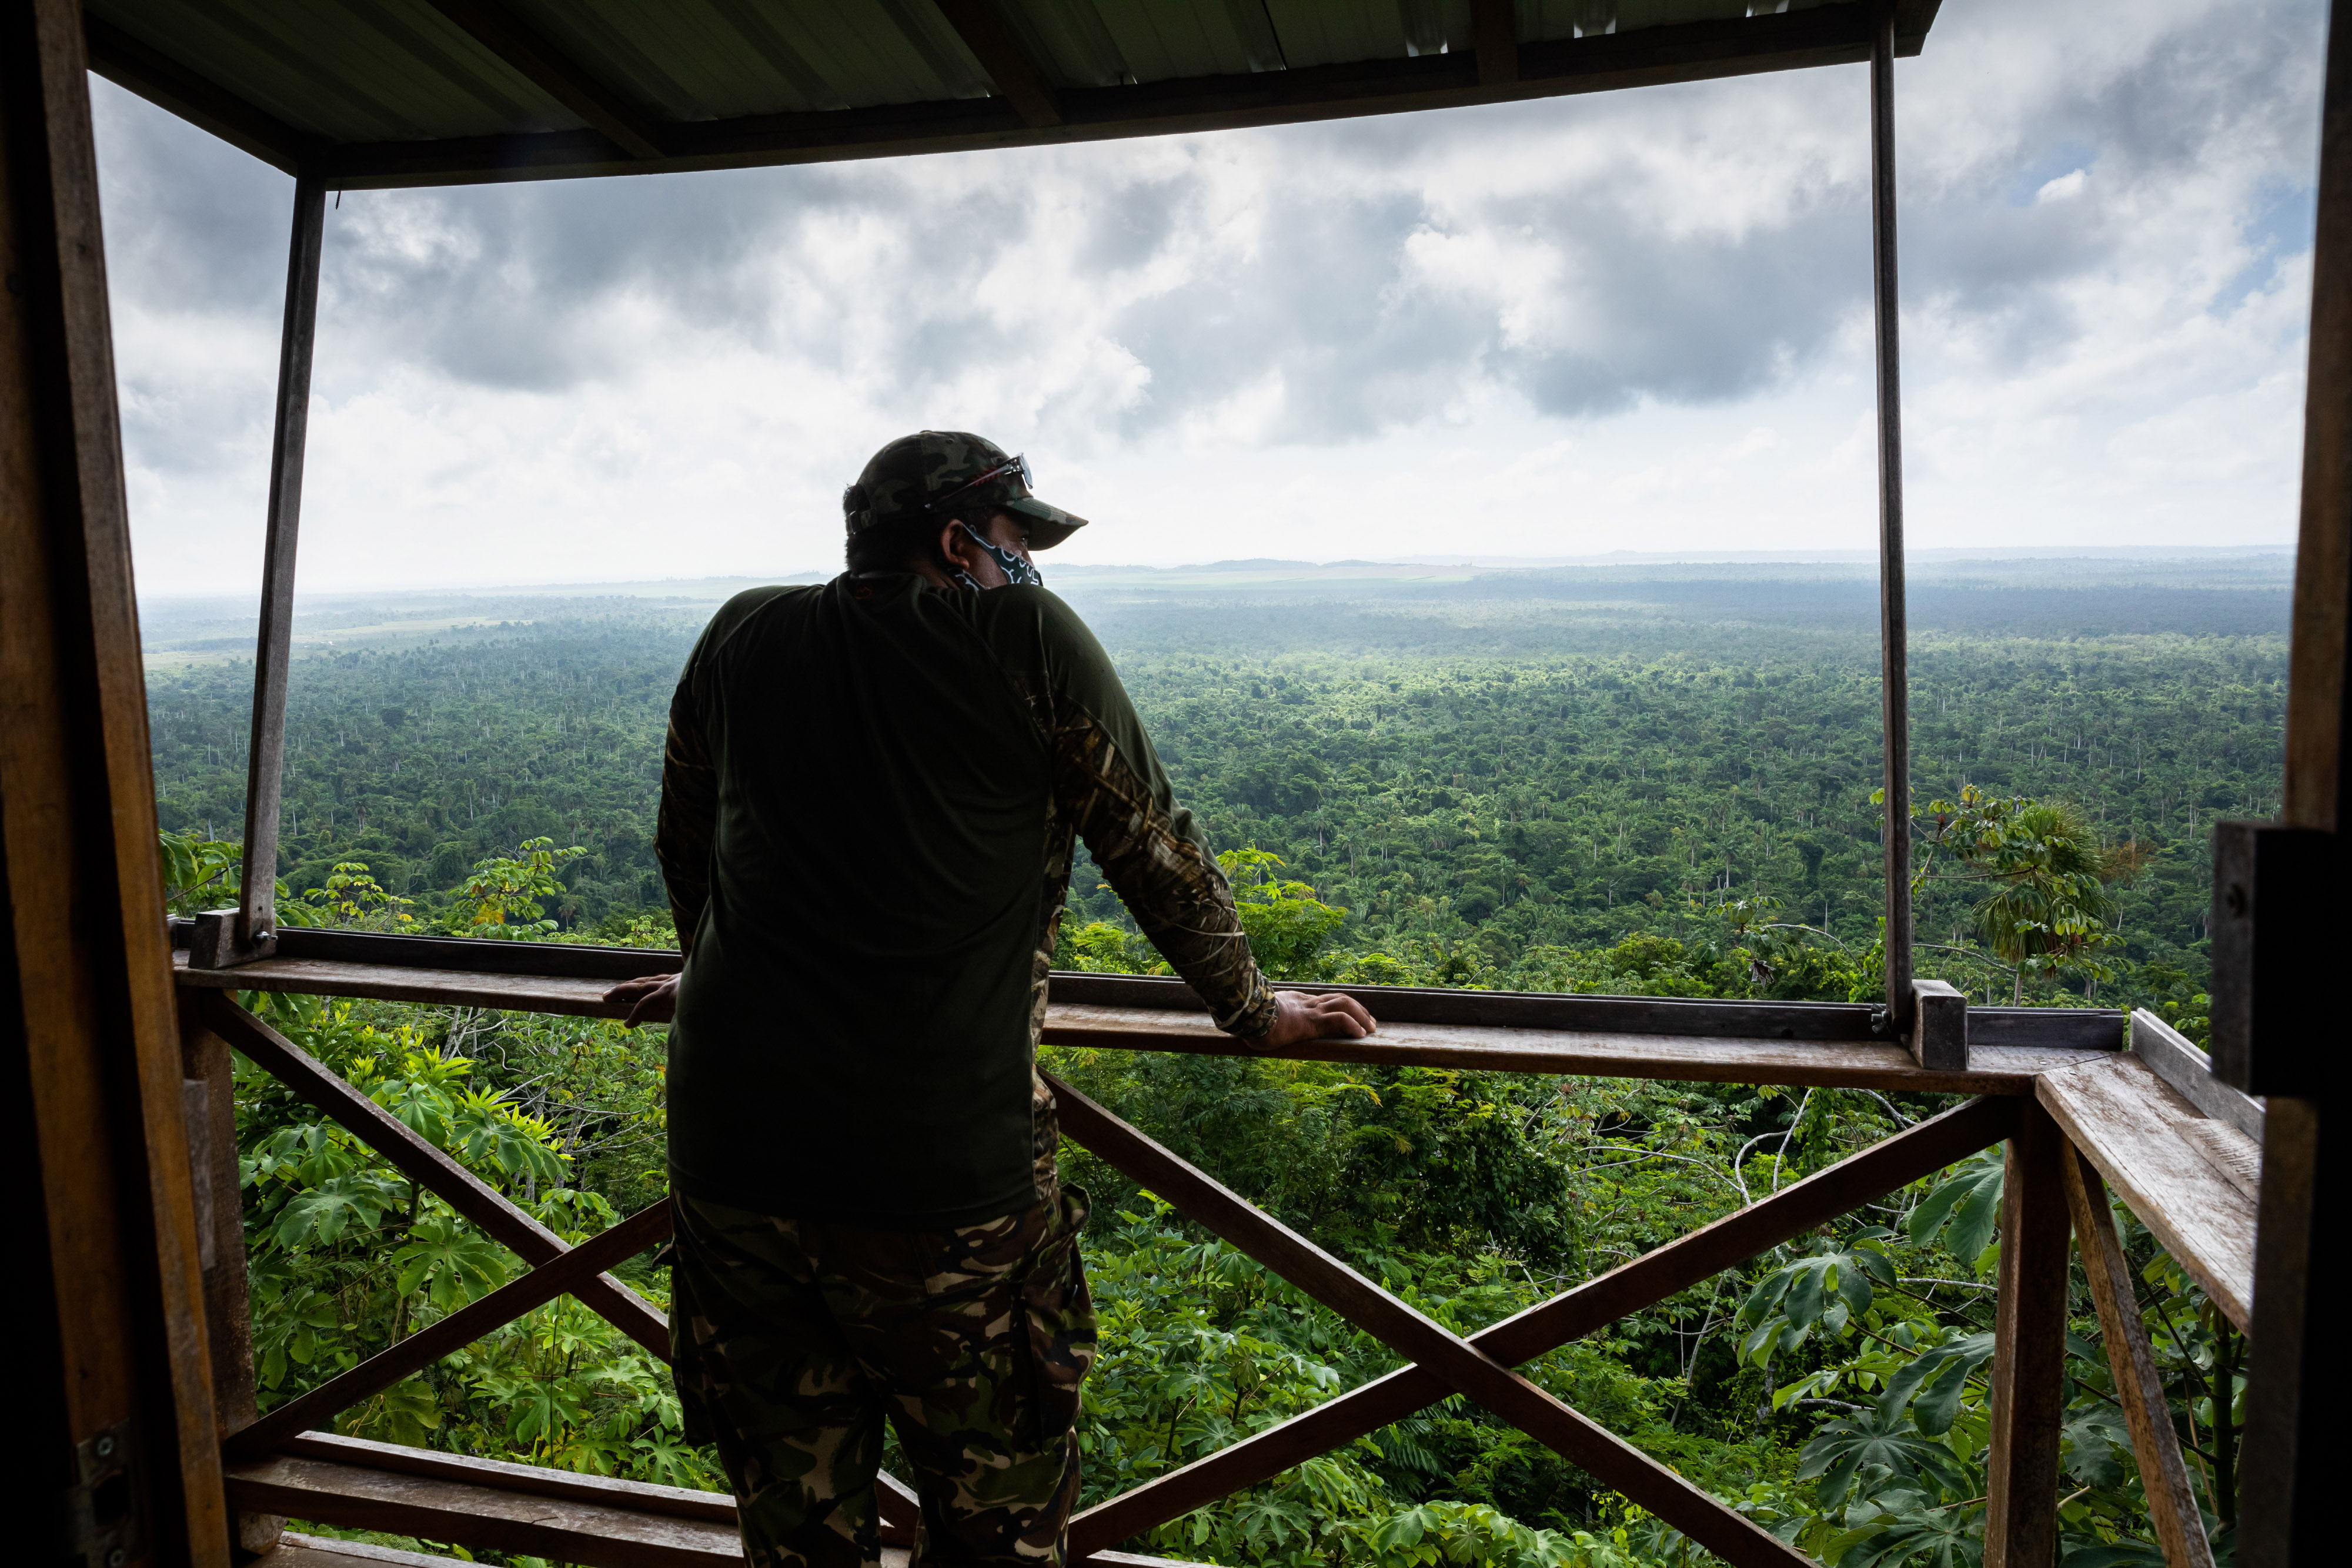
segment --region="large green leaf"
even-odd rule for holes
[[[1955,1168],[1953,1174],[1931,1190],[1914,1211],[1907,1225],[1914,1243],[1926,1246],[1940,1233],[1943,1246],[1962,1261],[1972,1266],[1990,1243],[1997,1225],[2004,1183],[2004,1151],[1998,1146],[1979,1153]]]

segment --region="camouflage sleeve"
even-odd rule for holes
[[[1229,885],[1187,812],[1175,808],[1156,757],[1146,755],[1142,770],[1131,765],[1094,716],[1073,705],[1055,726],[1051,737],[1057,805],[1071,814],[1081,839],[1144,933],[1206,1003],[1218,1028],[1244,1039],[1263,1036],[1275,1021],[1275,1002],[1241,928]]]
[[[688,682],[682,681],[671,706],[665,752],[656,848],[682,951],[689,951],[709,894],[710,855],[716,827],[719,783],[699,720],[690,701]]]
[[[1219,1028],[1244,1040],[1262,1036],[1273,1026],[1276,1006],[1240,925],[1230,887],[1190,812],[1176,805],[1168,777],[1109,659],[1074,612],[1044,590],[1020,589],[980,597],[1032,596],[1045,689],[1036,707],[1050,746],[1056,810],[1067,817],[1144,934],[1205,1001]],[[1025,601],[1006,597],[1007,610]]]

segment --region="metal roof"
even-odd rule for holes
[[[750,166],[1268,124],[1565,94],[1867,59],[1875,0],[86,0],[91,68],[278,166],[351,189]],[[1917,53],[1940,0],[1895,0],[1898,54]]]

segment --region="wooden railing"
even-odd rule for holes
[[[1810,1560],[1513,1369],[2002,1140],[2009,1143],[1993,1392],[1988,1560],[2045,1562],[2054,1548],[2069,1239],[2080,1244],[2159,1538],[2178,1568],[2211,1562],[2106,1203],[2110,1186],[2242,1330],[2250,1318],[2256,1105],[2210,1080],[2196,1050],[2148,1014],[2112,1010],[1969,1009],[1937,1053],[1883,1038],[1869,1007],[1365,990],[1383,1023],[1370,1040],[1314,1042],[1286,1054],[1307,1058],[1560,1073],[1959,1092],[1977,1097],[1617,1269],[1468,1337],[1446,1329],[1063,1082],[1054,1082],[1065,1134],[1410,1362],[1409,1365],[1087,1509],[1071,1521],[1073,1562],[1139,1563],[1112,1547],[1458,1393],[1485,1406],[1731,1564],[1790,1568]],[[194,1061],[205,1039],[236,1049],[533,1266],[514,1281],[264,1416],[252,1413],[249,1348],[242,1407],[224,1438],[230,1496],[237,1508],[617,1568],[735,1561],[732,1499],[341,1438],[326,1431],[335,1416],[561,1293],[571,1294],[667,1360],[667,1319],[605,1270],[668,1235],[667,1199],[572,1248],[225,993],[257,988],[611,1016],[600,992],[615,977],[676,967],[676,956],[626,950],[370,937],[287,930],[279,956],[231,968],[178,970]],[[1055,977],[1046,1040],[1100,1048],[1234,1052],[1180,982],[1075,975]],[[903,1548],[916,1519],[912,1492],[886,1474],[881,1500],[886,1543]],[[215,1224],[219,1267],[245,1267],[233,1212]]]

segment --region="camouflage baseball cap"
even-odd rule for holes
[[[1031,549],[1051,549],[1087,522],[1037,499],[1031,494],[1026,459],[1007,455],[1001,447],[973,434],[927,430],[892,441],[873,455],[856,481],[843,493],[846,531],[853,537],[868,527],[932,511],[944,517],[947,504],[967,502],[992,505],[1028,521]]]

